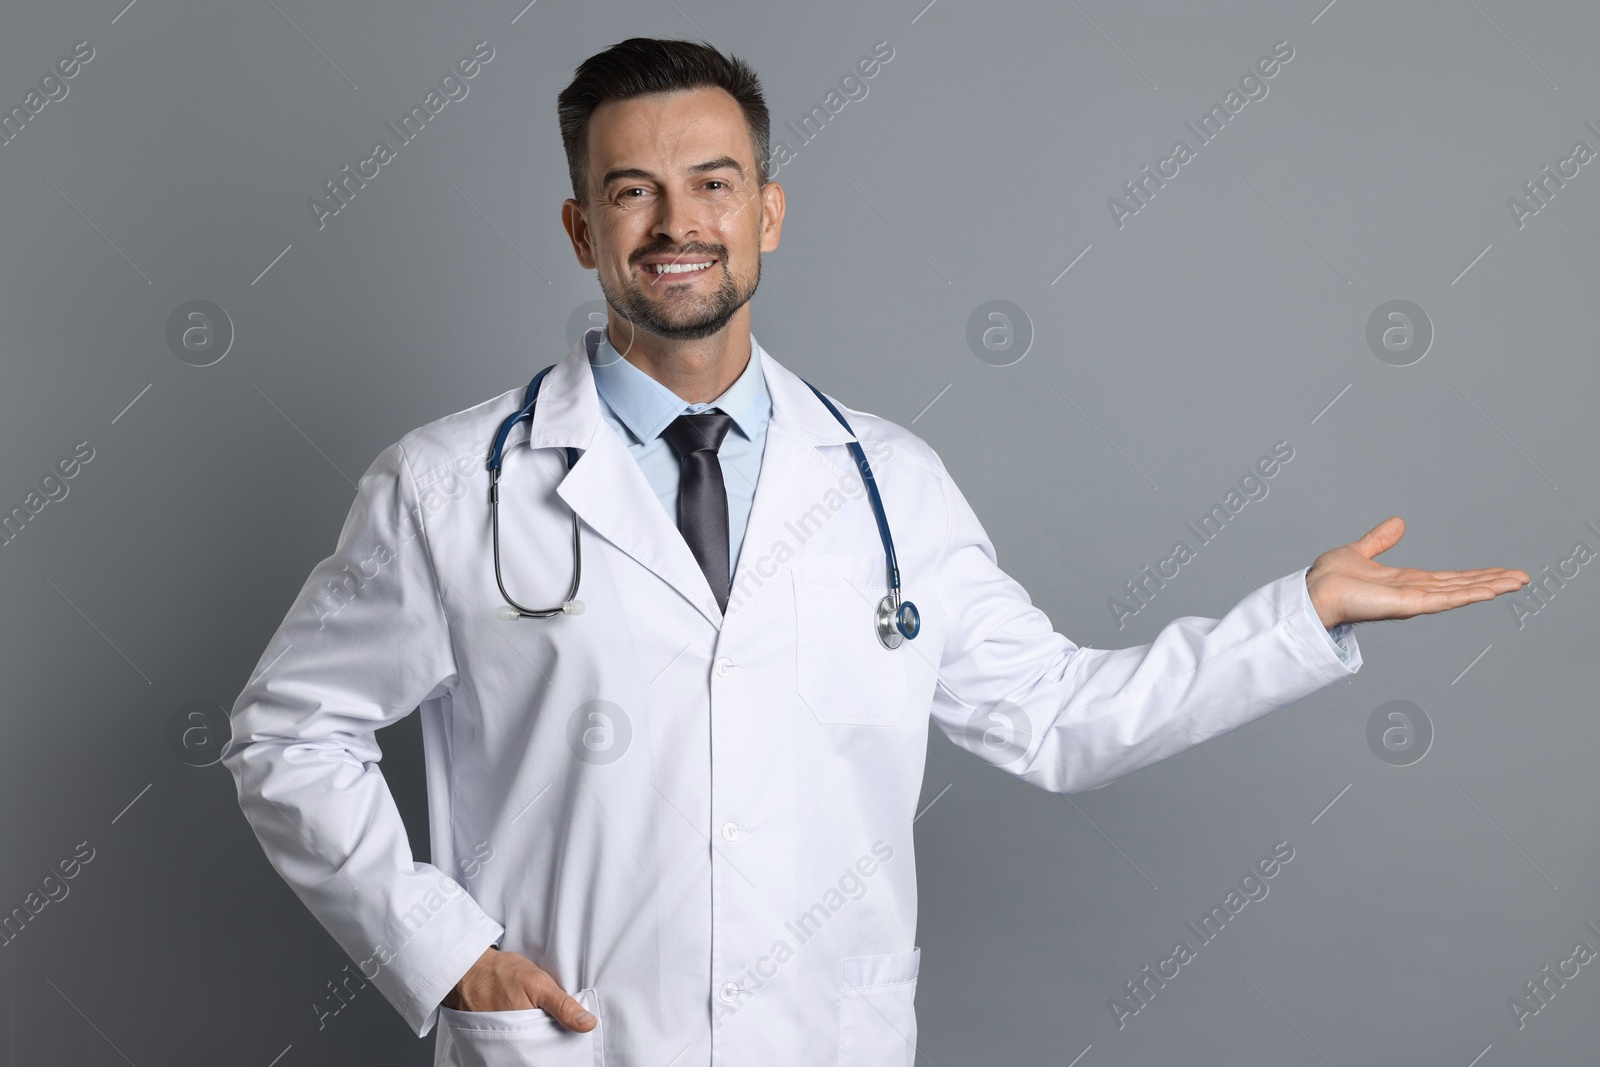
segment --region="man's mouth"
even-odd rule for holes
[[[668,262],[648,263],[643,265],[643,270],[648,273],[657,275],[676,274],[687,274],[699,272],[707,269],[714,264],[716,260],[706,260],[698,262]]]

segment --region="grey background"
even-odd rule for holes
[[[0,507],[11,509],[81,439],[96,456],[0,555],[6,743],[0,747],[0,910],[9,911],[81,840],[97,855],[0,956],[0,1054],[7,1065],[431,1063],[431,1054],[371,987],[319,1031],[310,1005],[349,961],[271,870],[240,814],[226,770],[181,763],[164,738],[174,708],[196,698],[229,708],[310,567],[331,550],[360,471],[406,430],[510,388],[565,351],[568,317],[599,290],[573,260],[557,214],[568,189],[553,106],[579,60],[629,35],[704,37],[760,70],[778,139],[881,39],[895,50],[877,77],[777,174],[790,198],[784,243],[765,259],[753,328],[776,357],[853,405],[910,425],[940,452],[1014,574],[1061,631],[1086,647],[1136,645],[1177,615],[1219,616],[1248,592],[1398,512],[1411,532],[1383,561],[1434,568],[1555,565],[1600,517],[1594,468],[1596,162],[1519,229],[1505,202],[1600,123],[1600,9],[1574,2],[1027,3],[737,4],[702,0],[421,4],[76,0],[9,6],[0,38],[0,104],[9,109],[80,39],[96,56],[0,155],[4,388],[0,392]],[[1521,629],[1507,602],[1357,630],[1366,665],[1355,679],[1103,789],[1068,799],[1036,791],[933,736],[919,833],[922,1064],[1541,1064],[1589,1059],[1600,1032],[1591,964],[1519,1032],[1507,1001],[1600,923],[1594,794],[1596,578],[1587,566]],[[1150,606],[1119,631],[1106,604],[1280,439],[1295,457]],[[1120,1031],[1108,1003],[1280,840],[1297,850],[1270,888]],[[496,58],[320,232],[305,204],[482,39]],[[1120,230],[1106,205],[1281,39],[1295,58]],[[164,341],[172,309],[197,297],[223,306],[238,332],[227,357],[203,369],[179,361]],[[1437,333],[1420,363],[1391,367],[1366,346],[1367,316],[1391,298],[1417,302]],[[966,347],[967,316],[991,298],[1020,305],[1036,333],[1025,359],[991,367]],[[1425,759],[1396,768],[1367,747],[1367,717],[1394,698],[1422,706],[1436,733]],[[422,856],[427,853],[416,717],[384,733],[384,765]]]

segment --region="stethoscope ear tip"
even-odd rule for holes
[[[519,616],[519,612],[506,603],[496,608],[496,614],[501,620],[510,621],[516,620]]]
[[[583,601],[574,599],[562,605],[562,609],[566,614],[573,615],[582,615],[586,609],[586,605]]]

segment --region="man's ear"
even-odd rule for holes
[[[562,209],[562,222],[572,244],[576,258],[584,269],[596,269],[596,260],[592,244],[592,234],[584,210],[576,199],[569,198],[564,203]]]
[[[785,194],[781,185],[777,181],[771,180],[761,189],[760,196],[762,212],[761,252],[774,252],[779,245],[786,208]]]

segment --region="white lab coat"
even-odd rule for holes
[[[841,405],[871,459],[896,544],[906,596],[921,608],[922,633],[893,652],[880,647],[871,620],[886,583],[880,536],[844,442],[851,438],[796,376],[757,345],[774,412],[726,619],[678,529],[602,412],[582,341],[546,377],[534,420],[511,433],[500,487],[504,578],[513,598],[536,608],[559,604],[571,579],[571,514],[581,518],[583,614],[506,621],[493,570],[485,456],[499,422],[522,404],[523,386],[412,431],[382,452],[364,475],[333,554],[315,568],[237,701],[224,762],[236,779],[240,804],[274,867],[420,1037],[438,1025],[435,1065],[608,1065],[614,1067],[913,1064],[917,901],[912,825],[921,789],[930,719],[957,743],[1040,788],[1063,793],[1092,789],[1351,676],[1361,656],[1344,665],[1304,603],[1303,568],[1251,593],[1221,619],[1180,617],[1143,647],[1078,649],[998,566],[983,528],[933,450],[903,427]],[[460,1013],[438,1003],[491,942],[531,957],[601,1020],[590,1033],[565,1032],[540,1010]],[[373,732],[421,707],[432,862],[417,862],[381,771]],[[557,445],[585,450],[569,473]]]

